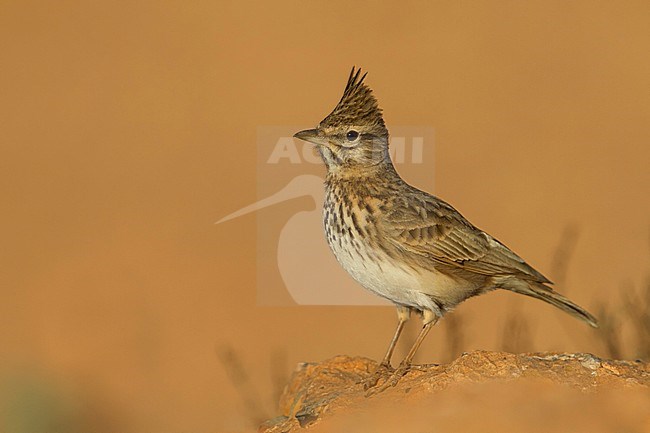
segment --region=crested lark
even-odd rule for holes
[[[316,128],[297,132],[294,137],[314,143],[328,170],[325,183],[324,226],[328,244],[342,267],[365,288],[397,305],[398,324],[377,376],[370,386],[375,386],[380,375],[391,370],[390,360],[397,341],[412,310],[422,314],[423,326],[414,344],[398,368],[383,387],[394,385],[408,369],[417,350],[433,325],[447,312],[466,299],[497,289],[504,289],[544,301],[595,327],[597,322],[595,317],[549,287],[550,281],[502,243],[473,225],[449,204],[406,183],[395,170],[388,152],[389,135],[376,100],[360,71],[353,68],[341,99],[337,106]]]

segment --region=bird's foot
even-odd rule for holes
[[[382,363],[378,365],[376,369],[371,375],[371,376],[362,382],[365,392],[377,386],[378,382],[383,379],[387,379],[392,373],[394,369],[390,364],[382,362]]]
[[[371,387],[365,388],[366,392],[365,396],[368,397],[378,394],[384,391],[389,388],[396,386],[400,379],[410,371],[411,365],[406,363],[402,363],[398,368],[387,372],[391,374],[384,373],[383,375],[378,377],[377,379]],[[381,383],[378,381],[384,377],[384,381]]]

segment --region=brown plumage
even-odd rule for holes
[[[315,144],[327,168],[324,225],[328,243],[340,264],[365,288],[394,302],[398,309],[398,326],[381,365],[386,370],[390,369],[390,360],[396,342],[411,311],[419,311],[423,317],[423,327],[416,341],[389,384],[393,384],[408,368],[415,353],[433,324],[447,312],[466,299],[496,289],[503,289],[542,300],[595,327],[597,323],[595,317],[548,286],[551,282],[503,244],[472,224],[448,203],[406,183],[395,170],[388,152],[388,134],[381,111],[371,90],[363,81],[366,75],[353,68],[341,99],[333,111],[314,129],[297,132],[296,137]]]

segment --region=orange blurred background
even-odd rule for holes
[[[282,1],[268,2],[4,2],[0,5],[1,232],[0,267],[0,427],[6,432],[238,432],[253,428],[258,419],[274,415],[276,394],[297,361],[319,361],[340,353],[380,358],[395,327],[395,311],[385,307],[262,307],[256,305],[256,218],[264,218],[264,211],[216,227],[213,221],[256,200],[256,128],[261,125],[317,124],[337,103],[351,65],[363,66],[390,124],[434,126],[436,133],[435,191],[476,224],[504,242],[552,279],[553,256],[570,226],[578,233],[561,291],[592,311],[600,304],[616,305],[622,287],[642,288],[650,268],[650,27],[649,2],[416,2],[372,3]],[[543,304],[507,293],[495,293],[463,303],[457,311],[463,334],[461,349],[502,350],[505,319],[515,310],[527,318],[529,338],[524,350],[588,351],[607,357],[603,343],[584,325]],[[418,362],[448,361],[449,321],[444,321],[425,343]],[[299,200],[285,204],[288,216],[309,204]]]

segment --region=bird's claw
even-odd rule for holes
[[[411,364],[400,364],[399,368],[389,370],[382,374],[373,376],[374,381],[371,386],[364,386],[366,393],[366,397],[378,394],[389,388],[396,386],[400,379],[407,374],[411,367]],[[378,383],[381,378],[384,378],[384,382]]]
[[[389,364],[381,362],[374,371],[369,378],[362,382],[364,390],[367,391],[377,386],[378,382],[383,378],[385,378],[391,374],[394,370]]]

